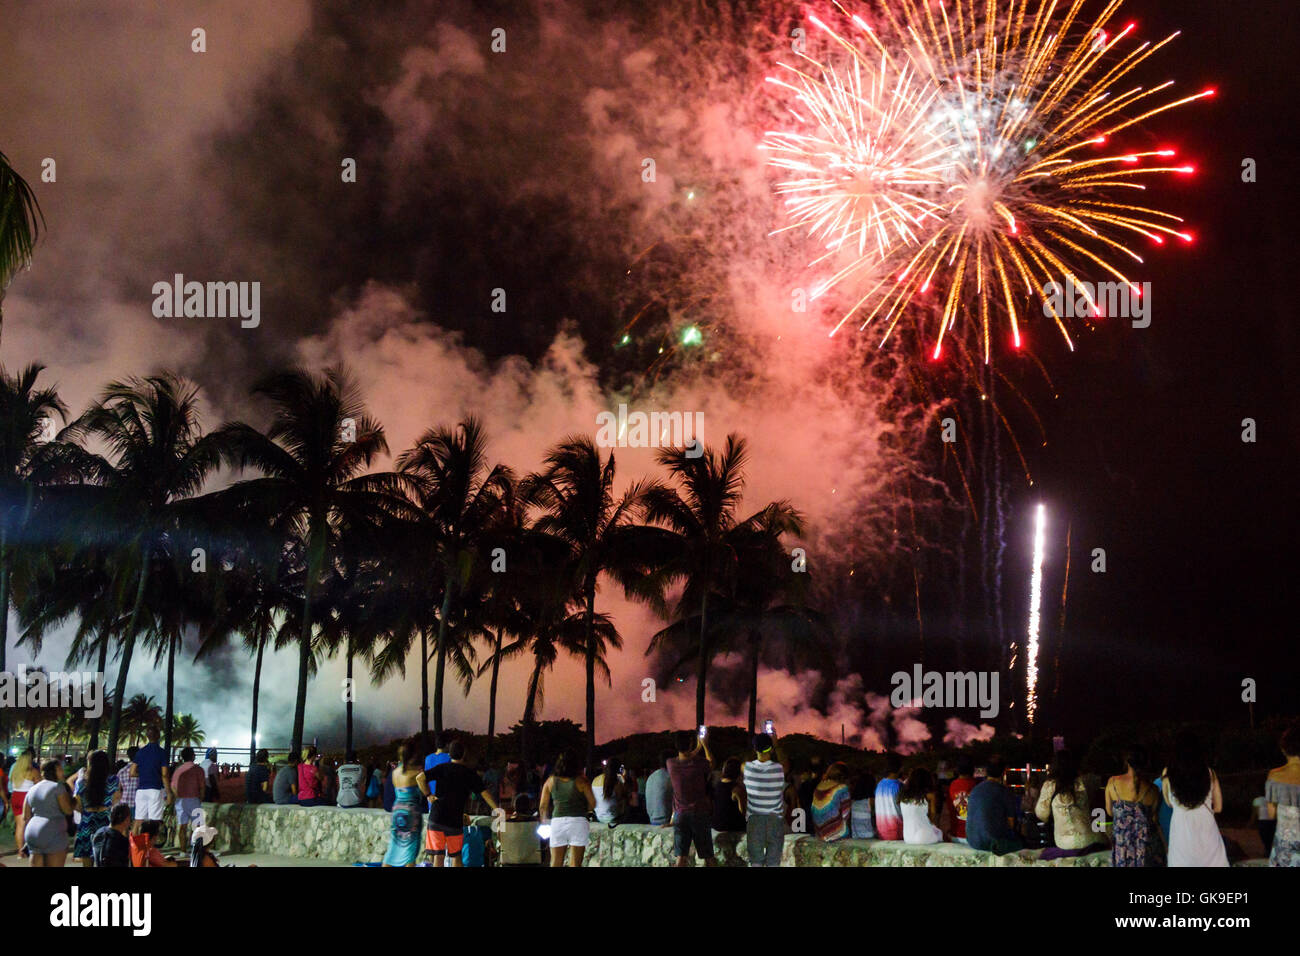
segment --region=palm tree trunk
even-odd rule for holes
[[[703,597],[701,611],[701,628],[697,674],[696,711],[696,724],[701,725],[706,724],[705,715],[706,687],[710,650],[707,638],[707,590]]]
[[[752,647],[751,670],[751,688],[748,717],[748,732],[751,737],[756,733],[756,711],[758,687],[759,662],[761,647],[761,637],[756,629],[750,633],[750,642]]]
[[[533,672],[530,677],[526,699],[525,707],[521,723],[520,748],[525,776],[531,771],[533,764],[531,758],[531,736],[530,731],[535,719],[535,710],[537,689],[541,671],[541,665],[540,661],[535,664]]]
[[[421,738],[422,744],[427,751],[429,742],[429,692],[428,671],[429,653],[427,628],[421,627],[420,631],[421,645],[421,665],[420,669],[421,685]]]
[[[266,635],[261,634],[258,641],[253,688],[252,715],[250,733],[250,754],[249,763],[250,769],[255,762],[257,742],[258,709],[260,690],[260,679],[265,645]]]
[[[8,617],[10,602],[10,572],[6,533],[0,529],[0,673],[7,673],[6,657],[8,634]],[[8,713],[4,710],[0,710],[0,730],[4,731],[7,739]]]
[[[586,711],[585,715],[587,743],[585,762],[586,773],[590,776],[595,770],[595,658],[594,607],[596,582],[594,573],[586,587],[585,685],[585,695]]]
[[[8,616],[10,601],[10,579],[9,556],[7,545],[7,534],[0,529],[0,673],[7,673],[6,659],[8,632]],[[0,714],[0,720],[4,719],[5,714]]]
[[[496,702],[501,646],[502,642],[501,631],[498,629],[495,635],[489,695],[489,705],[488,738],[486,748],[486,761],[490,765],[493,753],[495,737]]]
[[[106,669],[109,639],[108,628],[100,628],[97,673],[101,678]],[[91,719],[88,750],[92,752],[99,748],[99,741],[102,713]]]
[[[119,738],[123,704],[127,679],[136,636],[135,632],[144,600],[148,576],[149,555],[146,550],[142,555],[137,591],[127,628],[122,638],[123,646],[115,687],[114,698],[117,703],[110,724],[107,750],[110,762],[116,761],[116,750]]]
[[[304,602],[303,621],[299,641],[299,662],[294,721],[291,739],[291,753],[300,753],[303,743],[308,676],[311,659],[311,607],[315,581],[323,564],[323,553],[320,559],[316,557],[318,538],[324,533],[320,518],[313,516],[310,520],[308,538],[307,577],[304,584]],[[321,542],[321,551],[325,550]]]
[[[350,757],[353,752],[353,715],[354,697],[353,674],[353,647],[350,635],[347,641],[346,675],[348,692],[345,702],[346,714],[346,737],[345,756]]]
[[[172,759],[174,709],[174,685],[176,640],[169,637],[168,642],[168,656],[166,693],[164,723],[164,741],[163,745],[168,757],[168,762]]]
[[[444,598],[440,614],[437,645],[437,658],[435,674],[434,701],[434,735],[441,736],[443,729],[443,697],[445,673],[447,620],[452,600],[452,592],[454,580],[449,573],[446,580],[444,591]]]

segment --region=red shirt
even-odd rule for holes
[[[204,791],[205,775],[202,767],[192,761],[180,764],[171,780],[171,786],[179,799],[202,799]]]
[[[319,775],[316,769],[312,764],[304,762],[299,764],[298,771],[298,799],[313,799],[318,796],[317,789],[319,781]]]
[[[976,786],[976,781],[972,778],[958,778],[951,783],[949,790],[949,807],[951,812],[952,826],[952,836],[966,838],[967,800],[970,791]]]

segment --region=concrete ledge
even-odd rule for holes
[[[204,803],[206,822],[218,830],[214,848],[219,852],[344,863],[380,861],[388,846],[391,816],[383,810],[318,807]],[[1110,867],[1110,851],[1043,862],[1040,849],[999,856],[957,844],[911,845],[896,841],[850,840],[826,843],[804,834],[786,834],[781,866],[806,867]],[[592,822],[590,844],[584,860],[585,866],[606,867],[672,866],[673,862],[673,829],[642,824],[608,825]],[[748,858],[745,834],[714,834],[715,856],[723,866],[747,866]],[[174,826],[174,806],[165,811],[165,824]],[[1265,866],[1267,860],[1247,860],[1237,866]]]
[[[806,834],[786,834],[782,855],[782,866],[809,867],[930,866],[955,867],[1015,866],[1078,867],[1109,867],[1110,849],[1084,856],[1041,861],[1041,850],[1027,850],[1001,856],[952,843],[913,845],[898,841],[858,840],[847,839],[828,844]],[[672,828],[633,824],[614,827],[593,824],[590,845],[583,864],[589,866],[670,866],[674,863]],[[714,835],[715,856],[722,866],[747,866],[748,858],[745,834],[718,834]]]
[[[280,857],[349,862],[380,861],[388,847],[392,815],[381,809],[343,809],[331,806],[307,807],[234,803],[216,804],[205,802],[202,806],[208,825],[217,829],[215,851],[241,854],[254,853]],[[174,806],[169,806],[163,816],[168,827],[175,826]]]

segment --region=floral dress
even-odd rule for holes
[[[1277,824],[1272,848],[1268,865],[1278,867],[1300,867],[1300,785],[1268,780],[1265,787],[1265,798],[1277,806]]]
[[[1112,867],[1165,867],[1165,857],[1163,836],[1155,820],[1156,808],[1140,802],[1117,799],[1111,799],[1114,822],[1112,837]]]
[[[93,837],[98,830],[110,824],[111,809],[113,802],[113,795],[118,791],[120,784],[115,774],[106,779],[102,803],[107,809],[92,811],[81,811],[81,820],[76,834],[73,854],[74,858],[93,858]],[[76,796],[84,798],[86,787],[86,779],[84,774],[77,782]]]

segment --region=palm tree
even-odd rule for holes
[[[751,736],[756,731],[759,664],[764,657],[765,642],[779,652],[779,665],[791,670],[808,666],[827,674],[834,667],[829,652],[833,632],[826,618],[805,604],[809,574],[792,568],[791,555],[780,540],[783,533],[801,534],[800,516],[774,504],[756,516],[757,522],[737,525],[726,536],[735,553],[737,569],[730,591],[714,593],[710,600],[710,648],[742,651],[749,659],[749,696],[748,729]],[[674,674],[699,655],[701,616],[697,613],[682,617],[652,636],[646,655],[666,649],[675,653],[677,661],[667,669]]]
[[[186,713],[175,716],[170,730],[170,734],[174,745],[178,747],[195,746],[202,745],[205,739],[205,733],[201,728],[198,721],[193,715]]]
[[[226,442],[221,433],[202,434],[198,417],[198,388],[169,373],[109,384],[98,403],[69,428],[107,445],[113,462],[94,456],[103,494],[93,527],[85,532],[91,546],[106,542],[125,547],[124,565],[136,579],[128,617],[118,636],[121,652],[114,697],[123,700],[132,657],[145,609],[151,572],[175,557],[174,538],[195,514],[193,500],[220,463]],[[115,714],[110,724],[107,748],[111,759],[117,751],[121,714]]]
[[[156,726],[161,730],[162,712],[153,697],[142,694],[137,694],[129,699],[119,715],[121,727],[126,730],[129,740],[134,744],[139,743],[142,738],[146,737],[149,729]]]
[[[662,547],[660,531],[636,524],[635,519],[646,486],[638,481],[616,499],[614,492],[616,469],[613,453],[604,461],[590,437],[575,436],[566,439],[547,455],[544,471],[528,480],[528,497],[546,509],[536,522],[536,531],[557,537],[569,546],[584,626],[586,755],[586,764],[591,767],[595,753],[595,671],[602,653],[595,605],[598,580],[602,573],[609,573],[631,593],[640,594],[636,587],[637,578],[645,571],[649,557]]]
[[[240,468],[256,467],[264,476],[241,482],[230,491],[247,498],[261,498],[277,516],[277,526],[305,542],[305,573],[298,640],[299,668],[291,746],[295,752],[302,747],[308,679],[314,660],[313,617],[318,589],[337,552],[340,527],[373,524],[400,506],[398,477],[389,473],[361,473],[388,447],[380,423],[368,416],[354,386],[341,369],[329,369],[321,379],[304,369],[296,368],[271,374],[256,385],[254,394],[270,400],[274,407],[272,422],[265,434],[243,423],[228,424],[221,431],[231,448],[229,461]]]
[[[39,232],[38,217],[44,226],[43,216],[31,187],[15,170],[6,156],[0,152],[0,336],[3,330],[3,298],[9,284],[16,273],[29,265]]]
[[[0,366],[0,673],[7,671],[8,615],[11,604],[11,581],[14,543],[22,540],[32,511],[39,483],[50,478],[58,446],[51,447],[53,417],[66,418],[67,409],[54,388],[36,388],[36,382],[45,367],[31,363],[15,376]],[[4,204],[6,162],[0,153],[0,210]],[[0,234],[0,274],[4,273],[4,237]],[[0,233],[4,223],[0,218]]]
[[[201,636],[196,662],[226,645],[232,634],[240,634],[244,648],[254,655],[249,764],[254,763],[257,748],[261,674],[268,645],[277,649],[293,645],[299,633],[295,628],[303,602],[302,587],[305,575],[305,542],[274,527],[269,519],[254,517],[240,511],[224,492],[208,496],[214,513],[226,515],[227,545],[215,554],[223,572],[216,577],[211,616]]]
[[[636,585],[642,596],[664,611],[662,596],[674,582],[685,583],[675,614],[679,618],[697,615],[698,637],[694,654],[697,666],[696,723],[704,724],[708,671],[716,651],[715,632],[710,616],[710,602],[726,601],[743,592],[740,556],[753,533],[797,533],[800,525],[797,513],[785,502],[777,502],[742,520],[735,516],[742,499],[747,451],[745,439],[731,433],[721,454],[707,448],[692,458],[685,449],[666,448],[657,457],[677,486],[655,483],[644,493],[645,517],[671,534],[671,548],[654,572]]]
[[[466,604],[472,599],[464,593],[485,558],[484,545],[496,521],[512,475],[503,465],[487,466],[486,437],[479,421],[472,416],[454,429],[440,427],[429,430],[397,460],[398,469],[409,479],[408,494],[419,510],[418,533],[427,544],[427,565],[433,567],[441,601],[438,613],[433,708],[434,732],[441,735],[446,663],[450,652],[464,662],[467,633],[461,630],[456,649],[449,646],[449,626],[455,601]],[[422,681],[421,733],[428,737],[427,656],[423,654]]]

